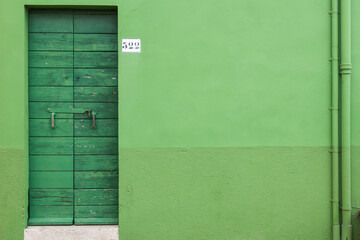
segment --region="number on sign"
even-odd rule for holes
[[[141,52],[141,40],[139,39],[122,39],[122,52]]]

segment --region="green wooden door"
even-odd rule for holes
[[[117,52],[118,48],[117,31],[117,16],[115,11],[63,10],[31,10],[29,14],[29,108],[30,162],[29,225],[97,224],[118,224],[118,127]]]

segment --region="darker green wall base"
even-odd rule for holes
[[[120,204],[119,225],[120,240],[243,240],[282,239],[331,240],[331,169],[329,149],[325,147],[255,147],[253,148],[204,148],[120,149]]]
[[[351,188],[352,198],[352,224],[353,240],[360,240],[360,222],[358,216],[359,218],[360,204],[360,185],[359,187],[360,181],[360,146],[354,147],[355,146],[351,147],[351,182],[352,190]]]
[[[23,234],[27,217],[27,208],[25,205],[27,198],[25,195],[25,188],[26,184],[24,180],[27,175],[24,171],[24,151],[20,149],[0,148],[0,240],[19,240],[23,239]]]
[[[131,240],[184,240],[239,240],[286,239],[327,240],[331,238],[330,172],[330,156],[327,147],[258,147],[254,148],[175,148],[153,149],[120,149],[120,239]],[[14,149],[0,149],[0,181],[8,184],[1,184],[0,207],[1,240],[23,240],[24,220],[26,216],[24,189],[24,155],[22,150]]]

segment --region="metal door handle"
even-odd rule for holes
[[[55,113],[51,113],[51,127],[54,128],[55,127],[54,123],[54,119]]]
[[[92,128],[96,128],[95,121],[95,115],[97,114],[90,109],[76,109],[64,110],[66,111],[59,109],[52,109],[48,108],[47,111],[47,112],[51,113],[51,126],[54,130],[55,126],[55,113],[63,113],[76,114],[80,114],[87,113],[87,114],[89,118],[92,114]]]
[[[57,108],[53,109],[49,108],[48,107],[47,112],[52,113],[60,113],[77,114],[88,113],[89,118],[90,116],[90,112],[93,110],[89,109],[86,109],[78,108],[66,110],[60,109],[55,109]]]
[[[95,121],[95,117],[96,113],[94,112],[92,112],[92,128],[96,128]]]

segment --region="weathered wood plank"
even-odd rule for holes
[[[96,122],[96,128],[92,128],[92,120],[90,119],[83,119],[81,120],[75,120],[74,129],[75,127],[75,136],[80,137],[78,136],[83,136],[104,137],[114,137],[118,135],[118,123],[117,119],[97,119]]]
[[[30,137],[54,136],[69,136],[69,137],[73,136],[73,119],[56,119],[55,122],[55,128],[51,128],[51,120],[50,118],[48,119],[30,119],[29,122],[29,133]]]
[[[79,224],[88,225],[117,225],[118,223],[118,218],[75,218],[74,220],[74,224],[76,224],[81,225]]]
[[[90,9],[76,9],[74,10],[73,10],[75,14],[83,14],[100,15],[117,15],[117,10],[113,9],[98,9],[94,10]]]
[[[32,101],[54,101],[52,102],[61,101],[73,101],[73,88],[71,87],[29,87],[29,100]]]
[[[73,206],[74,202],[74,195],[73,197],[74,192],[73,189],[30,189],[29,192],[29,204],[32,206],[46,206],[50,205],[55,206]]]
[[[47,110],[48,108],[60,110],[65,112],[68,111],[72,111],[73,107],[73,103],[71,102],[30,102],[29,105],[29,114],[30,118],[38,118],[51,119],[51,115]],[[56,113],[55,116],[55,126],[57,123],[56,119],[61,118],[73,118],[73,114],[63,113]]]
[[[60,154],[73,154],[73,138],[71,137],[30,137],[29,142],[29,150],[30,154],[55,154],[53,155]]]
[[[105,118],[117,118],[118,116],[118,104],[116,103],[92,103],[88,102],[90,103],[74,103],[76,108],[81,108],[92,109],[92,111],[96,112],[96,119]],[[77,114],[73,117],[78,118],[82,118],[89,119],[88,117],[84,115]]]
[[[96,13],[86,14],[79,12],[75,12],[74,17],[74,32],[77,33],[117,33],[117,15],[101,14],[100,12]]]
[[[74,101],[81,102],[118,102],[118,91],[117,87],[75,87],[74,92]]]
[[[73,14],[75,11],[79,11],[78,10],[70,9],[66,9],[48,8],[33,8],[29,9],[29,14]],[[83,11],[84,10],[79,10],[81,11]]]
[[[115,204],[115,206],[75,206],[75,218],[95,218],[93,217],[100,218],[114,218],[118,217],[118,208]]]
[[[30,32],[67,32],[73,32],[73,12],[65,10],[59,11],[60,10],[54,11],[43,11],[45,10],[39,11],[40,10],[34,11],[32,10],[29,15],[29,23],[28,27]]]
[[[117,154],[118,152],[118,138],[116,137],[75,137],[75,154]]]
[[[31,189],[38,188],[67,188],[72,189],[73,187],[73,173],[72,171],[56,172],[53,171],[49,172],[38,172],[30,171],[29,175],[30,181],[30,187]]]
[[[118,188],[118,172],[116,171],[76,171],[75,174],[75,188],[93,188],[114,189]]]
[[[30,51],[29,54],[29,67],[73,67],[73,53],[71,52],[55,52],[35,51]]]
[[[75,190],[75,206],[97,205],[117,205],[118,203],[118,190],[116,189],[79,189]]]
[[[73,223],[73,217],[63,217],[65,218],[54,217],[50,216],[52,217],[30,217],[28,224],[31,226],[34,225],[34,226],[49,225],[72,225]],[[33,206],[36,208],[41,208],[44,206]],[[32,207],[30,207],[30,212],[34,212],[35,208],[33,211],[32,208]],[[41,209],[37,209],[37,211],[44,211]],[[67,206],[65,207],[69,208],[71,207]],[[58,210],[61,211],[65,211],[63,210]],[[70,215],[71,214],[67,215],[70,216]],[[55,206],[50,206],[53,207]]]
[[[118,170],[118,155],[76,155],[74,156],[75,166],[75,170],[84,170],[88,171],[95,170],[111,170],[113,171]]]
[[[73,156],[69,155],[54,156],[52,155],[33,155],[29,157],[29,167],[30,171],[72,171],[73,169]]]
[[[117,34],[74,34],[74,50],[77,51],[117,51],[118,49],[118,41]]]
[[[36,50],[67,51],[73,51],[73,34],[53,33],[29,33],[28,37],[29,41],[28,44],[28,49],[31,50]]]
[[[30,210],[29,214],[30,218],[29,221],[29,225],[70,225],[73,223],[74,207],[72,206],[30,206]]]
[[[111,68],[116,68],[118,64],[117,57],[118,59],[118,53],[116,52],[75,52],[74,55],[74,67],[77,68],[106,68],[104,67]]]
[[[32,206],[30,209],[30,218],[36,218],[40,217],[45,218],[64,218],[71,217],[72,219],[73,213],[73,206]]]
[[[118,70],[116,69],[74,69],[75,86],[117,86],[118,84]]]
[[[29,86],[73,86],[73,70],[71,69],[61,69],[41,68],[29,68]]]

